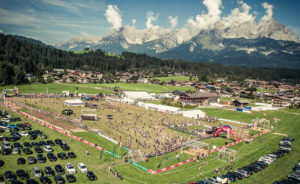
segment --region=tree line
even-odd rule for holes
[[[190,75],[197,76],[200,81],[207,81],[212,78],[222,77],[226,77],[230,80],[236,80],[241,81],[248,78],[270,81],[274,80],[278,81],[284,79],[294,82],[298,82],[300,78],[300,74],[299,70],[283,69],[255,68],[251,68],[232,66],[227,66],[219,64],[211,63],[189,62],[181,60],[164,59],[160,59],[143,54],[139,54],[127,52],[123,52],[121,57],[110,55],[100,50],[90,52],[81,54],[76,54],[71,51],[66,51],[47,46],[20,40],[11,35],[0,34],[0,85],[29,83],[25,78],[26,73],[30,73],[39,78],[46,70],[50,71],[55,68],[72,69],[77,69],[89,71],[97,71],[105,73],[126,72],[142,71],[147,74],[154,74],[155,77],[160,76],[164,76],[170,73],[187,73]]]

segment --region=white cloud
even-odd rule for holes
[[[0,33],[3,33],[3,30],[0,29]]]
[[[22,13],[13,12],[3,9],[0,8],[0,24],[18,25],[25,25],[32,24],[38,22],[39,22],[39,18],[38,20],[36,17]]]
[[[222,0],[203,0],[203,4],[205,5],[207,9],[207,14],[203,13],[196,16],[195,19],[192,17],[190,17],[187,21],[187,26],[193,29],[207,29],[211,28],[219,21],[220,21],[221,10],[220,10],[222,6]]]
[[[266,15],[264,15],[261,19],[261,21],[266,21],[272,19],[273,13],[273,5],[267,3],[267,2],[263,2],[265,3],[262,3],[262,5],[266,10]]]
[[[137,19],[132,19],[132,26],[135,26],[136,20]]]
[[[154,26],[153,23],[153,22],[157,21],[159,14],[160,13],[155,14],[154,12],[150,11],[148,11],[146,15],[147,19],[146,24],[146,28],[149,29],[155,27],[156,27],[158,26]]]
[[[171,23],[171,28],[172,30],[175,29],[178,23],[178,17],[177,16],[175,17],[169,16],[168,18],[169,20],[170,25]]]
[[[118,7],[115,5],[108,5],[106,11],[105,15],[108,22],[112,25],[112,29],[117,30],[119,30],[122,26],[122,18],[119,11]]]
[[[224,17],[222,18],[222,22],[225,27],[228,27],[233,24],[237,25],[241,24],[245,22],[252,22],[252,24],[255,20],[255,16],[254,15],[250,13],[251,7],[247,4],[242,1],[238,1],[238,5],[239,3],[240,7],[236,8],[231,11],[231,14],[226,17]]]

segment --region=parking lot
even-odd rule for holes
[[[1,134],[2,143],[1,141],[2,151],[0,159],[4,162],[0,169],[0,179],[4,179],[5,182],[16,179],[25,183],[26,183],[26,178],[31,178],[41,183],[39,176],[39,172],[37,168],[41,169],[44,176],[49,175],[50,182],[54,183],[55,183],[54,178],[58,180],[64,179],[67,184],[67,174],[76,172],[74,175],[76,179],[76,183],[98,183],[101,181],[114,181],[112,174],[107,174],[106,178],[99,177],[100,174],[102,177],[105,172],[109,173],[108,166],[104,161],[109,159],[114,160],[103,154],[102,160],[99,159],[100,152],[90,147],[79,142],[74,142],[67,137],[35,123],[26,123],[26,121],[18,121],[16,122],[10,122],[9,124],[19,125],[17,126],[10,125],[10,129],[20,130],[12,132],[7,132],[2,128],[3,132]],[[96,181],[90,181],[86,175],[87,171],[92,171],[97,177]],[[83,163],[88,169],[79,169],[78,164]],[[11,137],[17,137],[18,133],[22,135],[18,141]],[[43,178],[44,183],[49,183],[46,178]],[[70,163],[68,168],[67,170],[66,163]],[[17,174],[17,170],[19,170],[16,178],[13,175]],[[90,179],[95,179],[91,174]],[[45,167],[47,167],[47,174],[45,171]],[[10,170],[13,174],[6,172]],[[74,177],[70,176],[69,181]],[[50,171],[54,169],[54,173]],[[19,151],[16,150],[19,146]],[[35,171],[32,170],[35,166]],[[115,181],[120,182],[120,179]],[[15,114],[13,117],[17,117]]]

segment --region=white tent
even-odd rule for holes
[[[83,102],[79,99],[72,99],[70,100],[65,100],[64,103],[65,105],[72,106],[82,106],[83,104]]]
[[[129,98],[122,98],[120,101],[121,103],[126,104],[135,104],[135,101],[133,99]]]
[[[205,118],[206,115],[203,111],[199,110],[191,110],[189,111],[183,111],[183,116],[196,119],[203,118]]]
[[[151,95],[146,92],[140,91],[125,91],[124,94],[126,98],[128,98],[136,100],[152,100],[154,99]]]
[[[138,105],[143,107],[149,110],[152,110],[161,112],[165,112],[173,114],[179,114],[181,113],[180,108],[170,106],[162,105],[147,103],[138,102]]]

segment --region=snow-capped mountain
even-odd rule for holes
[[[153,27],[149,29],[139,30],[132,26],[125,26],[103,38],[99,37],[75,37],[56,45],[57,48],[68,50],[82,50],[87,47],[104,50],[105,51],[120,54],[124,51],[139,53],[143,53],[163,58],[181,59],[192,61],[213,61],[226,64],[253,66],[280,67],[292,67],[281,62],[286,61],[291,62],[294,67],[300,68],[300,47],[299,40],[296,34],[283,25],[278,23],[272,19],[269,20],[263,21],[257,23],[252,21],[238,22],[231,21],[229,25],[219,22],[213,27],[207,30],[191,30],[183,28],[173,31],[159,27]]]
[[[54,46],[56,47],[65,50],[69,50],[78,51],[83,50],[87,47],[92,48],[96,46],[102,38],[101,36],[84,36],[82,37],[76,36],[73,37],[65,41],[59,43]]]

